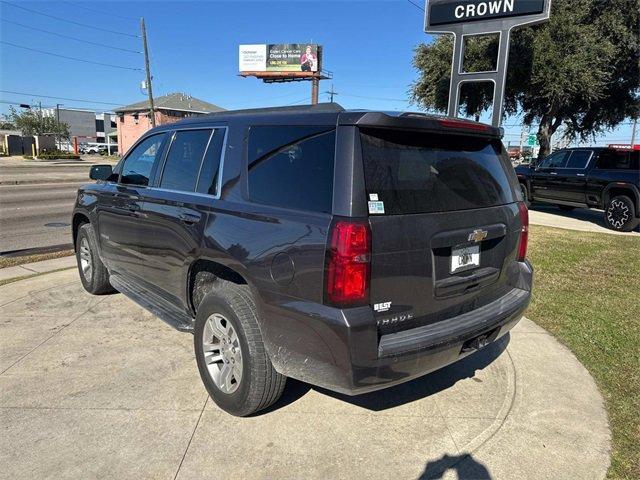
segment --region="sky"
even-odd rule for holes
[[[333,80],[321,81],[320,101],[328,101],[331,88],[337,93],[334,99],[347,109],[418,110],[409,100],[409,90],[418,75],[412,65],[413,51],[418,44],[431,42],[434,38],[423,32],[423,0],[355,1],[141,1],[40,1],[0,0],[0,113],[7,113],[11,103],[25,103],[50,107],[60,103],[65,107],[104,111],[147,99],[139,83],[144,79],[144,60],[140,35],[140,18],[144,16],[148,35],[154,95],[182,92],[228,109],[309,103],[311,82],[265,84],[256,78],[243,78],[238,75],[238,45],[243,44],[281,43],[314,43],[323,45],[323,68],[333,72]],[[630,121],[592,143],[629,143],[632,135]],[[516,117],[504,121],[506,132],[505,143],[518,144],[522,130]]]

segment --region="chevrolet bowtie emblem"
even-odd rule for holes
[[[485,230],[481,230],[479,229],[469,234],[468,240],[471,242],[475,242],[477,243],[487,238],[488,232]]]

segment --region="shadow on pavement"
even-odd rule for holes
[[[454,470],[459,480],[471,479],[476,480],[489,480],[492,478],[487,468],[481,463],[474,459],[472,455],[466,454],[455,456],[451,456],[446,454],[437,460],[430,461],[426,464],[425,469],[418,480],[430,480],[441,479],[448,470]]]
[[[355,396],[349,396],[328,390],[291,379],[287,379],[287,386],[281,398],[272,406],[257,415],[264,414],[284,407],[298,400],[312,389],[323,394],[354,405],[374,411],[380,411],[410,403],[449,388],[461,380],[474,377],[477,370],[482,370],[499,357],[508,345],[510,338],[509,333],[483,349],[455,363],[434,372],[410,381],[378,391]]]

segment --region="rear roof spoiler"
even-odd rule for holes
[[[502,138],[502,129],[481,123],[457,118],[419,113],[404,113],[394,114],[379,112],[369,112],[365,113],[359,112],[345,112],[340,114],[338,124],[343,125],[355,125],[360,127],[406,129],[413,130],[444,131],[469,135]]]

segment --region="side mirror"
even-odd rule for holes
[[[106,180],[112,175],[113,171],[112,166],[107,164],[102,165],[93,165],[90,170],[89,176],[91,180]]]

